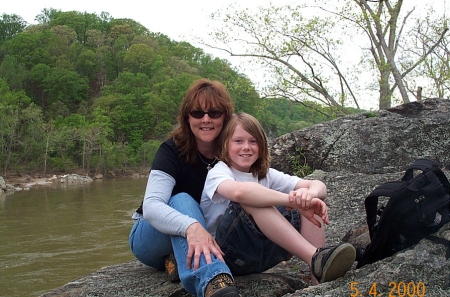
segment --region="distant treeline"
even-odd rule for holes
[[[91,173],[151,165],[156,149],[174,127],[179,106],[185,91],[194,80],[202,77],[220,81],[226,85],[234,101],[236,111],[243,111],[253,114],[261,121],[269,136],[273,138],[288,132],[331,119],[325,115],[333,113],[312,102],[307,106],[281,99],[261,99],[252,82],[244,75],[235,70],[228,61],[214,57],[186,42],[176,42],[159,33],[153,33],[132,19],[114,19],[107,12],[99,15],[74,11],[64,12],[52,9],[45,9],[37,16],[38,24],[28,26],[20,16],[3,14],[0,20],[0,161],[3,166],[3,173],[28,170],[44,171],[69,171],[80,168]]]

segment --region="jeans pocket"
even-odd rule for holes
[[[259,272],[259,261],[245,254],[234,249],[229,248],[224,251],[225,255],[224,258],[226,263],[233,275],[245,275]]]

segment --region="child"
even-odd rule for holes
[[[270,168],[270,158],[266,136],[257,119],[246,113],[234,114],[222,133],[219,148],[218,162],[208,173],[200,204],[205,216],[208,230],[214,237],[225,255],[224,258],[233,275],[239,275],[263,272],[294,255],[308,264],[312,273],[311,282],[316,284],[334,280],[344,275],[353,264],[356,254],[354,247],[347,243],[325,247],[325,238],[321,220],[328,225],[327,207],[324,202],[327,192],[326,187],[321,181],[301,179]]]

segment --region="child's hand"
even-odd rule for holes
[[[308,188],[299,188],[299,189],[291,191],[290,190],[289,197],[289,202],[294,202],[297,206],[296,208],[308,210],[311,206],[311,202],[313,198],[318,197],[318,193]]]
[[[321,199],[317,198],[313,198],[310,202],[310,207],[307,209],[302,208],[298,208],[299,213],[314,224],[319,227],[321,227],[321,222],[320,222],[316,219],[314,215],[318,215],[322,220],[324,223],[328,225],[329,223],[327,208],[326,204]]]

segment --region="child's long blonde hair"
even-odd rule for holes
[[[222,132],[219,142],[219,151],[218,158],[229,166],[231,164],[228,152],[228,143],[234,132],[237,125],[240,124],[245,131],[252,135],[256,139],[259,149],[259,158],[251,165],[250,171],[254,176],[258,176],[259,180],[266,176],[270,166],[270,162],[271,158],[268,147],[268,143],[266,135],[261,125],[257,119],[249,114],[242,112],[232,115],[227,125]]]

